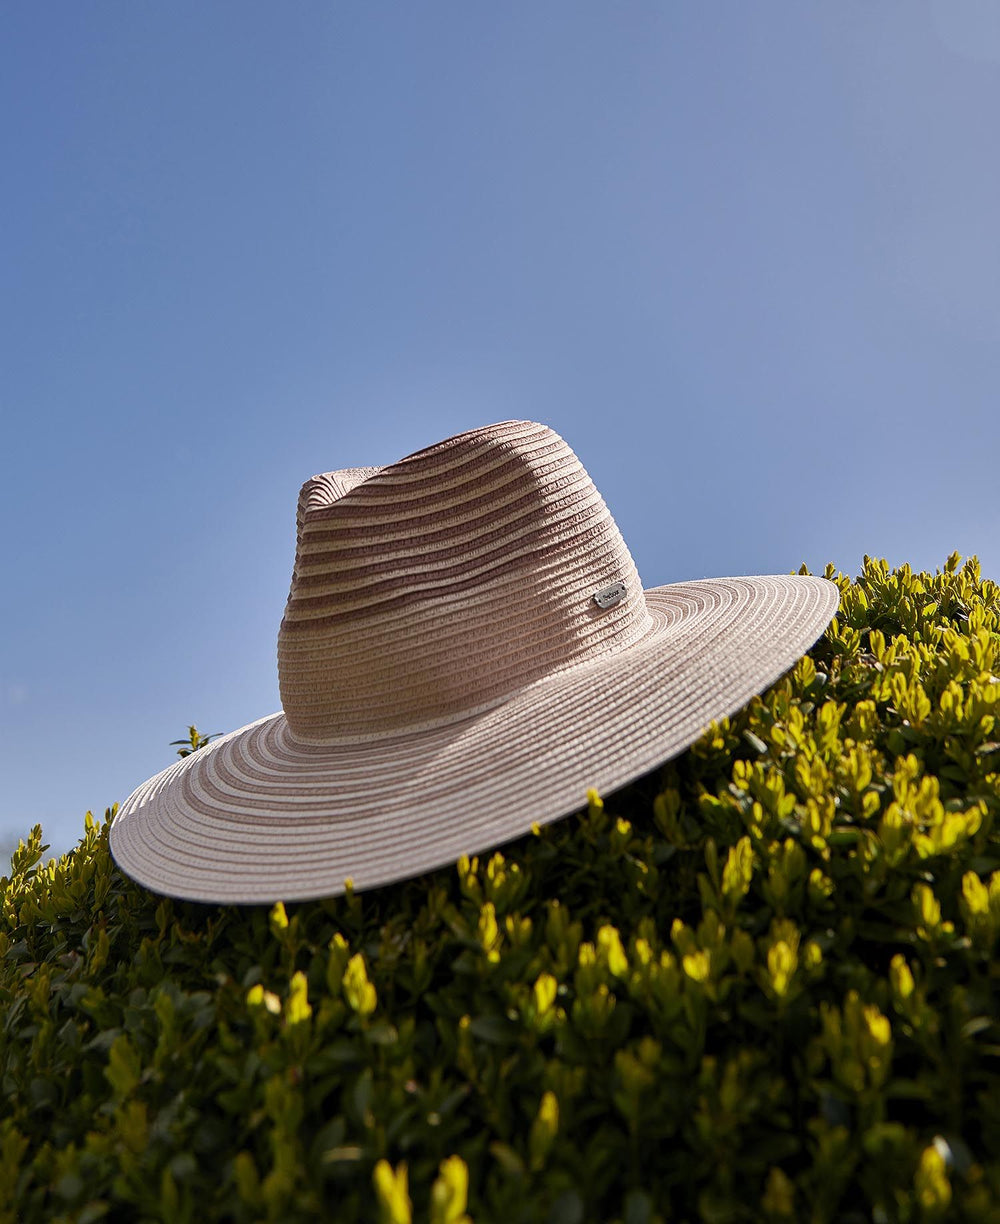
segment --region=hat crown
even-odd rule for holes
[[[279,682],[283,708],[292,734],[310,742],[351,742],[421,730],[487,709],[543,676],[634,643],[650,625],[640,580],[627,548],[602,498],[574,453],[552,429],[530,422],[509,421],[460,434],[386,467],[347,469],[314,477],[302,487],[298,505],[296,560],[278,644]]]

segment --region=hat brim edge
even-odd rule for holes
[[[205,903],[265,904],[340,895],[349,877],[358,891],[394,883],[490,850],[581,809],[589,787],[608,795],[685,751],[710,723],[733,714],[782,676],[822,634],[838,608],[839,590],[831,581],[811,576],[754,576],[670,584],[644,592],[654,625],[638,643],[536,682],[483,714],[440,728],[347,749],[295,744],[280,713],[256,720],[175,763],[138,788],[120,808],[110,832],[112,856],[126,874],[155,893]]]

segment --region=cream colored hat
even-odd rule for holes
[[[348,469],[314,477],[303,486],[298,505],[296,559],[277,649],[282,710],[195,751],[138,788],[120,809],[110,831],[111,853],[125,872],[155,892],[192,900],[247,903],[299,900],[343,893],[347,877],[358,890],[397,881],[494,847],[581,808],[589,787],[608,794],[679,753],[711,722],[734,712],[788,669],[820,635],[837,609],[839,589],[821,578],[780,576],[711,579],[643,589],[630,554],[604,502],[577,457],[560,437],[544,425],[514,420],[463,433],[383,468]]]

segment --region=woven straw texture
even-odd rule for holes
[[[731,713],[781,675],[818,638],[837,608],[838,588],[821,578],[780,576],[707,580],[643,590],[635,566],[606,506],[573,452],[551,429],[529,422],[507,422],[457,436],[385,468],[351,469],[315,477],[304,485],[298,504],[296,559],[277,649],[282,710],[193,753],[141,786],[120,810],[111,831],[111,850],[123,870],[154,891],[192,900],[253,903],[337,895],[349,877],[357,890],[390,883],[489,849],[581,807],[589,786],[607,794],[680,752],[713,720]],[[624,583],[624,597],[602,610],[593,595],[614,582]]]

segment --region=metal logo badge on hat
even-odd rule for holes
[[[821,634],[836,610],[840,593],[834,583],[812,576],[741,577],[684,582],[645,590],[612,516],[579,460],[559,436],[543,425],[515,420],[465,432],[383,468],[348,469],[313,477],[299,495],[295,567],[277,646],[282,711],[234,731],[176,763],[137,789],[119,811],[110,832],[112,856],[126,873],[158,894],[227,904],[301,900],[343,893],[347,877],[358,890],[398,881],[490,849],[581,808],[590,787],[606,795],[683,751],[714,720],[730,715],[785,672]]]

